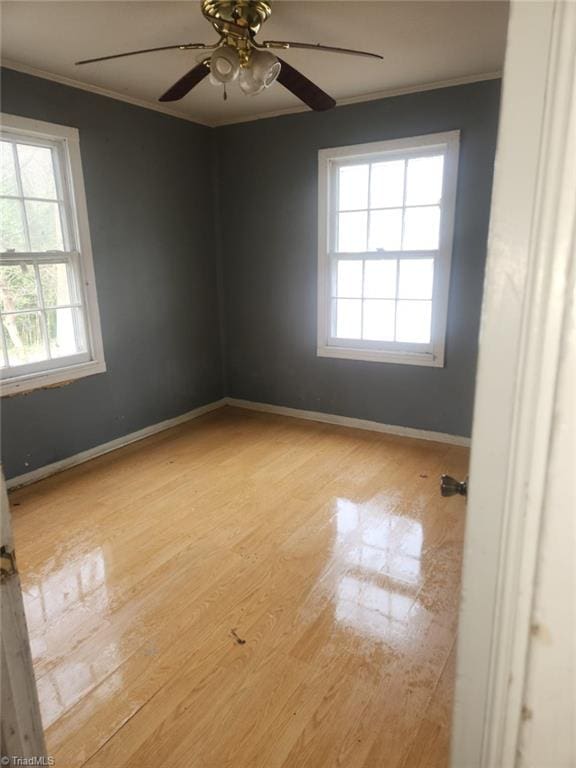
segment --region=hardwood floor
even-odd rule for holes
[[[58,768],[178,767],[187,768],[439,768],[447,763],[465,500],[439,497],[439,474],[467,475],[467,449],[226,408],[12,493],[13,521],[41,705],[49,748]]]

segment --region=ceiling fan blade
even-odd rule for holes
[[[180,79],[159,98],[159,101],[163,102],[176,101],[181,99],[186,95],[208,75],[210,70],[205,60],[193,68]]]
[[[277,80],[288,90],[315,111],[325,111],[333,108],[336,104],[335,100],[317,86],[305,76],[282,59],[278,59],[281,63],[281,70]]]
[[[83,60],[81,60],[75,63],[77,65],[81,65],[109,60],[154,52],[172,50],[185,50],[208,49],[216,48],[218,43],[213,45],[200,43],[186,43],[188,44],[173,45],[127,52],[100,57]]]
[[[257,45],[257,47],[279,49],[299,49],[314,50],[351,55],[373,58],[382,60],[384,57],[378,54],[369,52],[317,44],[293,42],[287,41],[265,41]]]

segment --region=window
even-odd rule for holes
[[[435,366],[443,366],[458,155],[459,131],[447,133],[319,151],[319,243],[318,356]]]
[[[0,352],[2,394],[9,394],[105,371],[80,157],[78,130],[3,114],[0,141]]]

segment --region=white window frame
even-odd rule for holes
[[[1,370],[0,395],[6,396],[54,385],[106,371],[93,261],[80,149],[79,131],[74,128],[2,113],[0,117],[0,133],[10,139],[18,138],[31,141],[45,142],[56,150],[62,186],[61,192],[66,212],[68,250],[64,252],[1,253],[0,259],[3,264],[18,259],[38,264],[48,261],[53,264],[61,254],[63,261],[71,263],[75,273],[76,285],[83,311],[86,337],[86,353]]]
[[[454,224],[460,131],[452,131],[408,138],[319,150],[318,229],[318,326],[317,355],[323,357],[440,367],[445,364],[445,344]],[[439,242],[439,249],[430,251],[386,251],[347,253],[336,252],[335,243],[336,229],[337,171],[342,165],[432,155],[440,152],[444,155],[444,170]],[[427,344],[340,339],[332,336],[332,298],[331,293],[333,262],[339,258],[356,259],[387,259],[434,258],[434,279],[432,303],[431,343]]]

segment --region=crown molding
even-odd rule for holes
[[[303,105],[279,110],[271,111],[258,115],[211,121],[201,121],[171,109],[158,102],[153,102],[136,98],[117,92],[23,64],[10,60],[1,60],[1,66],[13,70],[113,99],[125,102],[135,106],[155,111],[205,127],[215,128],[300,113],[309,112],[308,108]],[[336,99],[336,107],[345,106],[399,96],[498,79],[502,77],[502,71],[482,73],[409,86],[387,89],[357,96]]]
[[[406,95],[491,80],[502,79],[502,71],[493,71],[487,73],[483,73],[410,86],[386,89],[357,96],[336,99],[336,107],[346,106],[379,100],[392,97]],[[238,118],[210,123],[210,126],[215,128],[294,114],[311,111],[305,106],[267,112],[256,116]]]
[[[155,111],[205,127],[214,127],[206,123],[173,110],[159,102],[158,103],[132,97],[128,95],[94,85],[89,84],[70,78],[23,64],[10,60],[2,59],[0,63],[3,68],[10,69],[26,74],[37,77],[113,99],[143,108]]]

